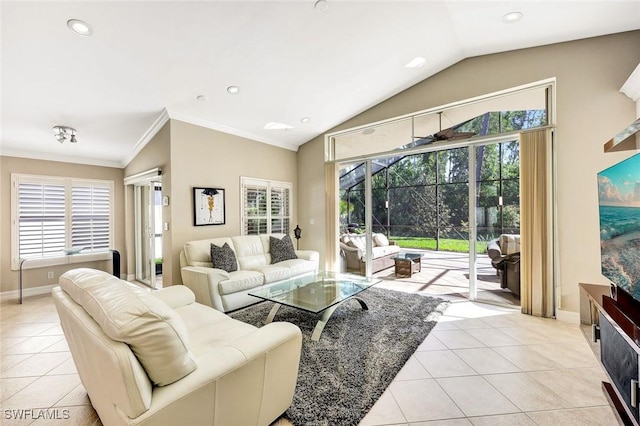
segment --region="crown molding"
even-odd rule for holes
[[[640,100],[640,63],[632,73],[619,91],[624,94],[636,102]]]
[[[266,138],[225,125],[185,114],[173,111],[169,111],[169,118],[185,122],[191,124],[225,133],[263,143],[294,151],[298,150],[297,146]]]
[[[134,146],[128,156],[123,159],[121,166],[126,167],[140,152],[151,140],[162,128],[169,120],[170,117],[166,108],[163,109],[158,117],[146,132],[145,132]]]
[[[4,148],[0,152],[0,156],[11,157],[16,157],[37,160],[60,162],[95,166],[108,167],[122,169],[123,167],[120,161],[103,160],[94,158],[82,157],[75,157],[59,154],[61,155],[32,151],[9,149]]]
[[[293,151],[298,151],[298,146],[289,144],[266,138],[225,125],[174,111],[170,111],[164,108],[159,116],[151,126],[137,142],[127,157],[122,162],[118,167],[126,167],[164,126],[171,118],[180,121],[229,134]]]

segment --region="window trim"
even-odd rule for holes
[[[289,191],[289,205],[287,218],[289,219],[289,225],[293,224],[293,206],[294,202],[293,197],[293,184],[290,182],[265,179],[246,177],[241,176],[240,181],[240,195],[241,229],[241,235],[261,235],[259,234],[247,234],[245,230],[246,228],[246,221],[248,217],[245,211],[246,199],[246,195],[245,186],[264,186],[267,190],[267,204],[266,208],[267,234],[272,233],[271,196],[271,192],[272,188],[281,188]]]
[[[21,260],[28,259],[23,265],[23,269],[29,269],[68,264],[106,260],[111,259],[111,249],[114,239],[114,209],[113,204],[115,192],[114,181],[82,178],[11,173],[11,270],[16,271],[20,269]],[[109,249],[88,253],[80,253],[72,255],[66,255],[62,252],[58,255],[42,257],[29,257],[21,259],[19,255],[19,183],[28,183],[64,185],[65,189],[65,243],[71,242],[72,222],[71,211],[72,201],[72,187],[77,186],[85,186],[90,185],[108,187],[110,201],[109,206]]]

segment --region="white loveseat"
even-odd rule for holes
[[[182,283],[194,291],[197,302],[210,306],[222,312],[227,312],[259,302],[258,298],[248,295],[251,291],[262,286],[275,284],[291,278],[315,273],[318,269],[319,253],[315,251],[295,250],[297,258],[271,264],[270,239],[271,235],[281,240],[285,234],[265,234],[259,235],[236,236],[192,241],[186,243],[180,257]],[[211,252],[211,244],[222,247],[226,242],[234,252],[237,262],[237,270],[232,272],[212,267]]]
[[[301,347],[301,332],[295,325],[284,322],[275,322],[260,328],[235,320],[220,312],[195,302],[193,293],[186,287],[179,285],[151,292],[112,276],[105,272],[83,268],[69,271],[60,277],[59,284],[52,292],[63,330],[79,375],[93,405],[104,425],[151,425],[155,426],[194,425],[269,425],[290,406],[296,384]]]

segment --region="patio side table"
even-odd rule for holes
[[[413,273],[421,271],[421,259],[422,255],[418,253],[404,253],[394,257],[393,258],[395,265],[395,275],[398,277],[411,277]]]

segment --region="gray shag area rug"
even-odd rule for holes
[[[311,341],[310,337],[319,316],[282,305],[273,321],[287,321],[299,326],[303,335],[302,349],[298,380],[292,405],[284,415],[295,425],[307,426],[357,425],[379,398],[398,372],[434,327],[438,318],[449,304],[442,299],[373,287],[357,295],[369,306],[369,311],[363,311],[356,300],[348,301],[335,311],[325,328],[318,342]],[[273,302],[263,302],[229,314],[234,318],[259,327],[263,325],[272,307]]]

